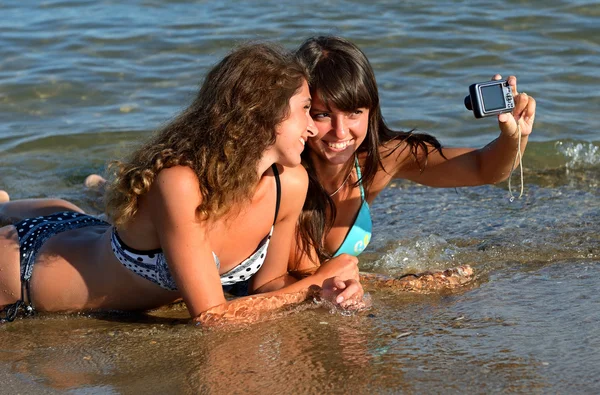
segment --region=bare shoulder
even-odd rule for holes
[[[410,147],[404,140],[392,140],[383,143],[379,146],[379,150],[381,165],[378,169],[367,191],[367,201],[370,203],[383,191],[394,178],[405,178],[401,176],[407,169],[418,168]],[[367,153],[361,153],[359,156],[360,163],[364,164],[367,159]]]
[[[393,173],[397,172],[399,168],[412,162],[411,157],[411,151],[409,146],[405,141],[399,140],[391,140],[380,145],[379,151],[381,156],[381,160],[384,167],[387,171]]]
[[[287,193],[300,193],[304,196],[308,187],[308,174],[303,166],[289,167],[279,166],[278,169],[280,173],[280,178],[283,190]]]
[[[195,208],[201,200],[199,181],[195,173],[191,168],[184,166],[176,166],[163,169],[157,174],[152,186],[148,197],[151,199],[158,199],[162,205],[168,205],[179,206],[180,208],[191,207]]]
[[[190,168],[186,166],[175,166],[163,169],[157,174],[153,185],[158,189],[167,193],[184,193],[188,194],[191,193],[198,194],[199,188],[199,181],[194,171]]]
[[[281,188],[281,213],[290,214],[297,216],[303,205],[305,200],[308,187],[308,175],[303,166],[289,167],[278,166],[278,169],[280,174]]]

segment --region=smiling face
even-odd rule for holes
[[[300,164],[302,160],[300,156],[309,137],[317,136],[317,130],[313,121],[310,115],[311,99],[308,85],[305,80],[300,89],[295,95],[290,98],[289,105],[289,115],[276,128],[277,133],[276,142],[274,146],[277,154],[277,162],[283,165],[292,167]]]
[[[343,164],[352,158],[355,152],[366,138],[369,122],[369,108],[358,108],[352,111],[342,111],[337,109],[331,103],[328,107],[321,99],[318,92],[315,92],[311,109],[310,114],[318,131],[317,136],[309,138],[308,143],[311,150],[311,155],[314,155],[313,160],[334,164]]]

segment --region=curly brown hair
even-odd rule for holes
[[[260,178],[257,172],[258,162],[266,149],[275,142],[277,125],[289,116],[289,99],[300,90],[304,80],[308,80],[306,71],[294,58],[291,53],[272,43],[250,43],[238,47],[211,69],[206,76],[198,94],[192,104],[151,139],[131,155],[127,161],[115,161],[110,165],[112,179],[105,197],[107,213],[115,225],[123,225],[137,213],[139,197],[148,192],[157,174],[164,168],[181,165],[190,167],[198,177],[202,201],[197,210],[200,218],[219,218],[236,204],[250,199],[254,188]]]

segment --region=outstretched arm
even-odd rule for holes
[[[496,183],[507,179],[512,169],[519,164],[515,160],[519,146],[523,154],[533,127],[536,107],[536,101],[525,93],[517,93],[517,78],[512,76],[507,79],[515,97],[515,107],[512,113],[506,113],[498,115],[498,122],[500,130],[500,136],[481,149],[459,148],[443,148],[443,155],[438,151],[430,152],[426,159],[426,163],[422,172],[406,149],[397,155],[392,155],[384,160],[384,166],[390,166],[395,169],[394,177],[408,179],[424,185],[436,187],[450,187],[471,186]],[[501,79],[501,75],[496,75],[493,79]]]

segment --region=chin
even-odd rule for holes
[[[300,165],[301,163],[301,157],[299,156],[295,158],[284,158],[278,163],[282,165],[282,166],[289,167],[295,167]]]
[[[345,164],[346,163],[354,157],[354,152],[352,149],[348,149],[340,152],[329,152],[325,153],[325,157],[329,163],[337,165]]]
[[[292,162],[287,166],[289,167],[293,167],[300,166],[301,164],[301,160],[299,157],[298,160]]]
[[[354,146],[347,147],[344,151],[333,151],[327,148],[319,147],[314,147],[310,147],[311,152],[311,156],[314,155],[321,158],[320,159],[322,162],[324,160],[331,164],[338,165],[347,163],[349,160],[353,159],[355,153]]]

